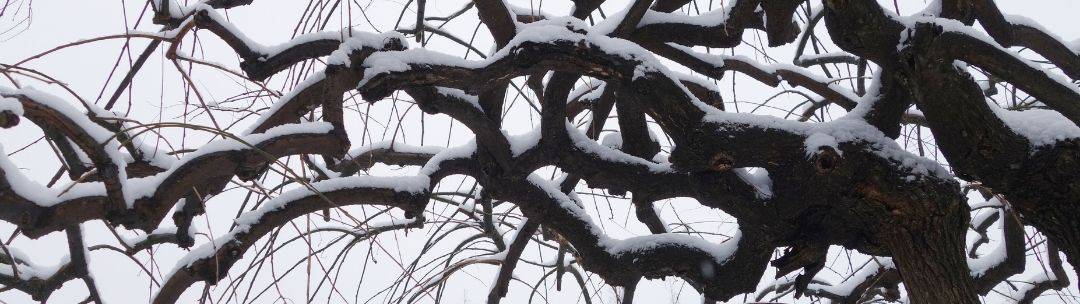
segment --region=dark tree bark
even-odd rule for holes
[[[34,265],[2,246],[0,283],[42,301],[69,280],[83,280],[90,289],[88,301],[102,301],[86,264],[89,250],[110,249],[131,256],[167,242],[187,249],[197,244],[193,225],[234,184],[248,193],[226,235],[193,251],[155,290],[154,303],[176,302],[194,283],[217,284],[264,238],[276,238],[282,227],[315,211],[359,221],[342,207],[359,205],[401,211],[409,221],[345,232],[361,241],[385,232],[453,222],[479,231],[444,256],[446,266],[436,279],[415,283],[413,298],[439,289],[452,272],[477,262],[501,267],[486,300],[495,304],[507,297],[517,269],[536,266],[555,275],[558,289],[568,271],[588,293],[581,271],[593,272],[607,285],[624,287],[623,303],[631,303],[640,279],[679,277],[710,301],[725,301],[754,291],[770,264],[780,276],[799,274],[765,292],[820,296],[842,303],[897,299],[902,282],[912,303],[972,303],[1026,268],[1024,224],[1046,236],[1047,276],[1021,295],[1021,302],[1069,284],[1058,251],[1075,267],[1080,259],[1080,139],[1062,130],[1062,137],[1040,142],[1010,125],[994,101],[999,86],[1009,88],[1011,97],[1028,96],[1026,108],[1055,112],[1070,129],[1080,123],[1080,51],[1035,24],[1004,14],[992,0],[942,0],[919,16],[898,16],[874,0],[823,0],[821,12],[802,0],[731,0],[712,12],[683,14],[691,0],[634,0],[618,13],[601,11],[602,0],[575,0],[571,18],[555,18],[539,10],[525,12],[500,0],[473,0],[450,16],[435,16],[417,0],[413,28],[396,30],[413,36],[420,46],[409,47],[400,33],[334,32],[302,37],[274,49],[254,43],[220,12],[253,4],[252,0],[214,0],[185,7],[170,1],[152,1],[153,21],[162,27],[162,36],[139,34],[153,40],[133,64],[105,104],[111,110],[161,45],[216,126],[211,110],[178,60],[212,66],[177,51],[197,33],[210,33],[235,52],[240,72],[217,66],[259,86],[276,100],[269,108],[236,110],[255,119],[245,132],[175,123],[222,137],[222,142],[195,149],[144,151],[134,140],[156,126],[98,111],[60,81],[21,65],[50,51],[0,69],[16,88],[0,87],[0,127],[13,128],[24,119],[37,126],[62,164],[49,186],[29,185],[6,156],[0,155],[0,219],[16,227],[15,236],[33,239],[64,230],[72,258],[48,277],[20,276],[15,269]],[[468,129],[473,142],[456,148],[411,147],[403,143],[367,144],[350,142],[350,134],[366,133],[371,121],[350,122],[352,94],[370,103],[403,97],[426,117],[443,114]],[[736,219],[739,232],[718,244],[680,233],[654,207],[655,202],[678,197],[689,198]],[[782,91],[757,105],[762,109],[774,98],[791,95],[806,99],[783,117],[753,114],[725,104],[724,93],[709,81],[741,76]],[[628,240],[614,240],[594,223],[577,191],[584,186],[623,199],[649,232]],[[447,39],[479,54],[473,39],[424,22],[450,22],[472,10],[495,47],[481,62],[439,58],[423,47],[432,39]],[[843,295],[817,279],[834,244],[890,263],[875,264]],[[759,30],[769,48],[798,42],[793,65],[774,64],[700,47],[731,49],[744,43]],[[148,233],[138,243],[86,245],[81,224],[93,221]],[[1006,259],[976,274],[968,263],[989,240],[988,228],[1000,221]],[[533,135],[513,137],[504,132],[505,116],[519,96],[539,117]],[[58,98],[20,85],[18,77],[67,88],[89,111],[71,109]],[[325,66],[283,95],[266,88],[267,78]],[[421,167],[413,176],[382,176],[363,174],[377,164]],[[969,207],[961,181],[995,199],[1001,206]],[[425,220],[433,204],[453,203],[462,209],[441,222]],[[441,183],[462,178],[476,182],[470,193],[436,192]],[[558,252],[555,263],[527,261],[533,243]],[[925,156],[922,131],[932,132],[932,155],[943,154],[949,170]],[[481,239],[491,254],[463,258],[457,254]],[[896,144],[907,131],[917,132],[918,155]],[[191,156],[165,166],[153,159],[155,152]],[[841,53],[819,54],[825,43],[819,25]],[[601,144],[606,128],[618,128],[616,145]],[[973,223],[972,208],[1000,212]],[[499,232],[514,225],[520,233],[508,243]],[[982,237],[971,248],[965,245],[969,227]],[[670,61],[708,79],[672,71]],[[552,168],[565,175],[551,179],[534,173]],[[1035,63],[1016,48],[1028,49],[1046,60]],[[445,232],[424,247],[422,255],[451,233]],[[478,215],[465,206],[470,199],[483,205]],[[283,180],[276,188],[262,186],[269,176]],[[64,188],[52,185],[66,173],[71,182]],[[175,231],[159,228],[170,214]]]

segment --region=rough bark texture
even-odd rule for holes
[[[785,289],[842,302],[855,302],[880,289],[880,299],[897,300],[896,284],[904,284],[912,303],[976,303],[997,284],[1024,270],[1024,223],[1047,237],[1051,268],[1058,279],[1038,283],[1032,292],[1063,288],[1059,249],[1072,265],[1080,265],[1080,138],[1067,138],[1038,146],[1007,124],[988,97],[997,81],[1031,96],[1038,108],[1055,111],[1072,124],[1080,123],[1080,55],[1049,33],[1005,16],[991,0],[942,0],[938,16],[900,17],[874,0],[823,0],[816,16],[798,0],[735,0],[709,16],[669,16],[690,0],[634,0],[605,33],[580,20],[539,21],[550,17],[525,15],[500,0],[475,1],[461,11],[475,10],[497,48],[485,62],[424,61],[423,50],[409,50],[400,36],[371,34],[377,42],[356,46],[350,37],[308,39],[267,55],[217,13],[252,1],[209,1],[178,14],[156,4],[154,20],[179,36],[154,42],[171,44],[169,58],[192,29],[204,29],[222,39],[241,58],[240,68],[251,81],[262,81],[293,66],[344,51],[347,62],[332,61],[317,79],[298,87],[262,113],[248,131],[229,138],[241,148],[201,151],[194,157],[169,168],[157,168],[127,140],[138,135],[102,117],[57,109],[32,90],[0,88],[0,96],[19,105],[23,113],[0,112],[0,127],[11,128],[23,118],[40,127],[61,156],[74,184],[100,182],[100,190],[76,197],[57,196],[57,202],[39,202],[10,178],[21,172],[0,170],[0,217],[29,239],[66,230],[74,258],[48,279],[0,275],[3,285],[43,299],[68,280],[83,279],[100,303],[87,270],[79,224],[98,220],[126,228],[153,232],[170,212],[178,232],[150,237],[128,249],[137,252],[165,242],[188,248],[196,242],[187,229],[206,208],[232,182],[258,180],[282,157],[300,157],[317,178],[297,180],[298,187],[268,209],[250,209],[215,248],[181,266],[161,284],[154,303],[174,302],[194,283],[217,284],[262,237],[309,213],[352,205],[374,205],[403,210],[414,221],[362,231],[357,238],[423,225],[436,185],[452,174],[471,177],[482,189],[484,234],[504,255],[485,262],[501,266],[487,302],[496,304],[506,296],[520,258],[539,231],[559,252],[558,281],[566,270],[563,255],[573,255],[574,266],[599,276],[606,284],[623,287],[631,295],[641,278],[680,277],[712,302],[754,291],[770,263],[783,275],[802,271]],[[351,156],[348,130],[344,95],[353,90],[371,104],[403,91],[425,115],[444,114],[468,128],[476,142],[439,153],[388,146],[369,147]],[[714,80],[737,72],[770,87],[794,86],[786,92],[806,96],[809,105],[798,121],[737,112],[725,106],[719,88],[665,68],[663,57]],[[684,196],[735,217],[740,231],[729,253],[671,232],[652,203]],[[823,66],[825,77],[801,66],[769,66],[741,57],[695,51],[694,47],[731,48],[744,43],[747,30],[764,30],[769,47],[799,42],[799,51],[821,44],[813,31],[821,19],[833,43],[847,53],[794,61],[805,67]],[[641,236],[642,249],[612,240],[592,222],[574,191],[580,182],[613,195],[630,195],[636,216],[654,235]],[[814,284],[832,244],[892,261],[847,294],[833,294]],[[540,138],[531,144],[505,135],[503,117],[518,77],[529,77],[525,84],[536,96]],[[1008,260],[973,278],[964,239],[970,226],[984,236],[992,221],[1004,221],[1002,242],[1008,242]],[[952,171],[896,145],[907,123],[927,128]],[[1002,216],[975,224],[959,179],[997,196]],[[508,244],[498,235],[491,212],[499,202],[513,205],[523,233]],[[353,176],[378,164],[424,167],[415,177]],[[1032,49],[1074,82],[1059,81],[1007,46]],[[826,64],[853,64],[858,82],[854,91],[839,85]],[[126,197],[124,187],[145,176],[161,180],[143,196]],[[588,20],[604,0],[576,1],[572,17]],[[620,143],[613,148],[596,142],[605,128],[618,125]],[[570,95],[585,78],[602,84],[595,95]],[[313,120],[319,128],[277,134],[273,128]],[[558,180],[544,179],[533,172],[553,165],[566,174]],[[748,177],[746,168],[767,170],[768,190]],[[848,111],[847,115],[829,122],[805,122],[828,111]],[[978,20],[990,38],[976,37],[955,27],[971,28]],[[588,130],[579,130],[570,123],[589,110]],[[125,151],[132,161],[118,163],[109,149]],[[982,87],[972,71],[985,72],[990,89]],[[0,264],[27,264],[4,252]],[[534,23],[553,36],[536,35]],[[772,259],[777,248],[788,248],[780,258]],[[104,142],[93,134],[116,134]],[[324,163],[316,164],[307,156],[320,155]]]

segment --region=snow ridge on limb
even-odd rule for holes
[[[303,188],[290,191],[267,202],[258,209],[245,213],[235,220],[237,226],[227,234],[194,249],[178,262],[154,298],[154,303],[173,303],[188,286],[199,280],[213,284],[226,275],[233,263],[242,258],[247,249],[263,236],[275,228],[296,218],[326,208],[363,204],[373,204],[397,207],[419,215],[427,201],[428,178],[423,176],[413,177],[387,177],[353,176],[332,179],[311,184],[311,189]],[[372,235],[385,231],[404,228],[416,227],[422,223],[422,216],[415,221],[367,228],[365,233]]]
[[[300,62],[326,56],[328,65],[326,70],[317,72],[272,105],[270,111],[259,116],[256,122],[246,130],[245,134],[262,132],[281,124],[299,122],[299,117],[328,100],[340,100],[343,95],[357,79],[362,72],[350,67],[354,61],[361,61],[370,53],[381,50],[402,50],[408,45],[402,34],[395,32],[378,34],[349,30],[319,32],[300,35],[287,42],[273,46],[265,46],[247,37],[242,31],[216,11],[217,5],[228,7],[245,4],[234,1],[223,1],[228,3],[196,3],[182,8],[173,1],[169,0],[168,6],[157,6],[158,17],[166,18],[155,22],[178,25],[193,19],[191,26],[202,28],[210,31],[226,42],[242,59],[241,68],[252,81],[261,81],[272,75]]]
[[[23,116],[44,129],[49,130],[55,130],[72,141],[83,151],[88,155],[96,170],[96,174],[103,180],[107,194],[114,205],[109,208],[131,208],[132,204],[128,189],[124,188],[123,181],[127,179],[127,173],[125,169],[127,162],[119,150],[119,144],[112,132],[93,122],[88,115],[78,110],[59,97],[32,88],[14,89],[0,87],[0,97],[17,99],[21,103],[20,108],[23,112]]]
[[[700,46],[730,48],[742,43],[743,32],[747,29],[760,29],[765,31],[770,46],[777,46],[792,42],[801,30],[792,20],[794,10],[803,2],[786,0],[776,1],[752,0],[738,0],[727,2],[725,7],[718,8],[697,16],[688,16],[684,14],[672,13],[670,7],[664,11],[647,11],[636,29],[629,34],[629,39],[638,43],[662,43],[671,42],[689,46]],[[678,35],[672,35],[668,33],[681,33]]]
[[[654,278],[669,276],[680,276],[707,295],[717,299],[725,299],[741,293],[752,291],[761,272],[752,270],[764,270],[772,250],[763,246],[756,233],[744,230],[736,237],[719,244],[710,243],[694,237],[670,233],[636,237],[623,240],[612,239],[600,231],[591,218],[573,199],[560,191],[557,185],[536,175],[530,175],[525,181],[517,182],[498,181],[496,197],[518,197],[513,201],[521,207],[526,216],[539,220],[558,232],[561,237],[574,246],[585,269],[601,275],[607,283],[618,286],[629,286],[636,283],[641,277]]]
[[[227,234],[194,249],[178,262],[154,298],[154,303],[172,303],[190,286],[196,282],[204,281],[213,284],[226,275],[233,263],[242,258],[247,249],[263,236],[279,226],[299,217],[319,210],[354,205],[381,205],[399,208],[405,211],[407,217],[414,217],[412,221],[366,228],[362,237],[372,237],[384,231],[417,227],[423,224],[423,211],[429,200],[431,186],[437,183],[445,176],[470,172],[469,165],[461,162],[474,161],[475,144],[470,144],[443,150],[433,155],[424,166],[418,175],[398,177],[354,176],[335,177],[322,181],[311,183],[306,187],[288,191],[266,202],[258,209],[244,213],[235,220],[235,227]]]
[[[213,194],[221,190],[233,176],[249,174],[276,160],[281,150],[296,154],[327,153],[342,149],[338,138],[330,134],[331,128],[328,123],[309,123],[309,124],[282,126],[263,133],[213,142],[175,162],[168,170],[151,176],[120,180],[133,189],[128,193],[133,203],[131,207],[118,210],[110,209],[105,188],[99,183],[78,183],[60,193],[56,190],[49,189],[25,179],[14,165],[3,167],[5,178],[10,186],[8,195],[21,198],[19,207],[5,208],[6,212],[0,213],[5,219],[20,226],[26,236],[37,237],[88,220],[106,218],[129,227],[149,231],[154,229],[178,200],[187,196],[193,187],[205,194]],[[309,150],[295,150],[294,143]],[[9,163],[5,157],[2,163]]]

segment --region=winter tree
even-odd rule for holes
[[[0,298],[3,302],[98,303],[368,303],[511,302],[642,303],[789,302],[812,303],[1077,303],[1074,265],[1080,264],[1080,46],[1075,2],[1003,0],[687,0],[261,1],[245,0],[55,1],[7,0],[0,7],[0,216]]]

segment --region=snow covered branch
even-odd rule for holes
[[[607,294],[630,304],[640,279],[679,277],[710,302],[747,294],[825,298],[834,302],[905,301],[916,303],[976,303],[1000,286],[1019,287],[1006,294],[1022,302],[1069,283],[1059,250],[1074,267],[1080,262],[1080,172],[1080,51],[1033,20],[1003,13],[993,0],[940,0],[907,17],[875,0],[730,0],[707,10],[688,0],[633,0],[608,13],[604,0],[576,0],[568,17],[499,0],[467,1],[445,16],[432,16],[430,1],[404,1],[391,28],[377,26],[369,7],[353,3],[311,3],[288,42],[264,45],[225,10],[253,4],[253,0],[155,1],[149,1],[159,31],[101,109],[61,81],[21,64],[0,65],[0,76],[15,88],[0,87],[0,125],[4,132],[34,130],[62,167],[45,187],[22,168],[19,144],[0,156],[0,218],[15,230],[10,238],[43,239],[52,232],[65,231],[70,254],[59,266],[47,267],[5,242],[0,244],[0,283],[43,301],[67,281],[85,281],[91,301],[103,301],[89,267],[93,250],[110,249],[137,263],[151,278],[154,303],[179,302],[193,285],[245,280],[240,261],[276,251],[274,240],[289,225],[306,243],[308,267],[341,268],[336,259],[327,267],[318,255],[337,241],[314,245],[307,237],[322,230],[295,224],[321,210],[326,229],[374,243],[378,234],[436,224],[411,265],[394,257],[402,275],[387,292],[387,301],[441,300],[449,275],[473,264],[499,265],[486,298],[490,304],[512,297],[522,269],[536,268],[544,273],[533,292],[553,273],[559,289],[563,272],[574,273],[584,294],[598,290],[576,266],[621,289]],[[137,99],[132,80],[161,43],[184,83],[181,122],[166,122],[175,105],[162,100],[157,123],[140,123],[133,101],[125,114],[110,112],[123,92]],[[692,200],[703,210],[731,217],[716,221],[738,229],[734,235],[680,228],[695,225],[658,208],[667,199]],[[206,84],[179,61],[224,70],[245,92],[216,103],[217,84]],[[582,195],[602,197],[642,224],[619,225],[629,236],[605,228]],[[240,68],[182,53],[181,46],[201,51],[204,32],[212,33]],[[164,277],[142,264],[141,253],[156,263],[162,243],[190,249]],[[870,260],[838,278],[824,271],[835,250],[856,251]],[[235,208],[226,234],[201,233],[197,226],[220,208]],[[83,230],[101,221],[119,243],[92,243]],[[24,80],[65,88],[78,104],[23,85]],[[798,40],[796,54],[781,64],[769,52]],[[1045,237],[1046,262],[1038,244],[1025,245],[1026,224]],[[768,98],[742,93],[743,74],[761,85]],[[1023,275],[1032,250],[1046,269],[1037,275]],[[210,138],[193,147],[187,131],[205,132]],[[985,203],[963,192],[960,184],[980,188]],[[224,128],[212,114],[240,112]],[[175,147],[162,128],[183,129]],[[756,291],[764,274],[776,273],[777,281]],[[428,262],[444,240],[458,243]],[[473,18],[468,32],[458,32],[460,19]],[[324,268],[332,292],[340,295],[335,278]],[[376,217],[394,217],[389,223],[373,224]],[[222,104],[251,99],[236,109]],[[142,144],[148,136],[157,136],[158,145]],[[247,195],[234,207],[236,191]],[[363,209],[363,221],[348,212]],[[201,103],[188,109],[191,94]],[[202,126],[204,113],[215,127]]]

